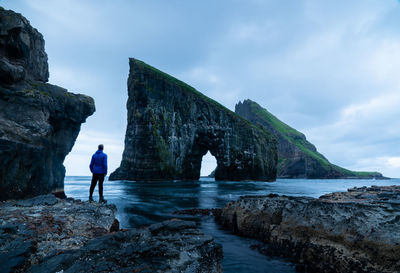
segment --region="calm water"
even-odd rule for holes
[[[400,179],[382,180],[326,180],[280,179],[276,182],[217,182],[209,178],[203,178],[198,181],[131,182],[125,181],[104,181],[104,195],[108,202],[116,205],[118,210],[117,216],[122,228],[137,227],[154,223],[173,218],[178,218],[196,221],[203,232],[213,236],[216,242],[222,244],[224,254],[223,267],[225,272],[233,272],[237,273],[244,272],[295,272],[293,265],[284,261],[266,257],[249,247],[257,242],[251,239],[241,238],[219,228],[214,222],[211,216],[202,217],[182,216],[174,215],[173,211],[192,208],[210,208],[221,207],[228,202],[235,200],[242,195],[260,195],[273,193],[298,196],[302,195],[316,197],[334,191],[346,191],[346,188],[376,185],[400,185]],[[65,178],[65,191],[67,196],[87,201],[90,182],[90,177],[70,176]],[[98,193],[95,191],[94,198],[98,201]]]

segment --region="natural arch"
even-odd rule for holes
[[[206,177],[211,175],[214,170],[215,172],[215,170],[217,166],[216,158],[208,151],[202,158],[200,173],[201,178],[202,177]]]
[[[217,167],[215,175],[216,180],[274,180],[276,176],[276,145],[271,136],[265,131],[253,126],[248,122],[234,113],[182,82],[138,60],[130,59],[130,73],[128,81],[128,122],[125,140],[125,149],[120,167],[110,176],[110,180],[161,180],[170,179],[193,180],[199,180],[202,157],[209,151],[217,159]]]

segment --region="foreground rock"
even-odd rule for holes
[[[0,204],[0,272],[154,272],[221,272],[222,248],[218,244],[214,243],[212,237],[205,235],[197,229],[194,222],[172,220],[152,225],[148,228],[125,230],[118,231],[118,222],[115,218],[116,209],[114,205],[91,203],[70,199],[59,199],[51,195],[45,195],[26,200],[4,202]]]
[[[42,35],[35,29],[31,27],[28,20],[21,15],[0,7],[0,134],[0,200],[23,198],[57,191],[62,196],[65,171],[63,164],[66,155],[70,152],[79,133],[81,124],[95,111],[93,99],[87,96],[70,93],[60,87],[46,83],[49,76],[47,58],[44,48],[44,41]]]
[[[76,250],[82,247],[88,240],[108,233],[113,225],[115,219],[116,207],[113,205],[103,205],[95,203],[82,202],[78,200],[66,199],[59,199],[52,195],[42,195],[31,199],[15,201],[9,201],[0,203],[0,272],[8,272],[12,270],[19,270],[23,271],[46,257],[53,255],[57,255],[67,250]]]
[[[128,122],[125,139],[125,147],[120,167],[110,175],[110,180],[170,180],[175,179],[186,180],[199,180],[202,157],[209,151],[217,159],[217,168],[215,172],[215,180],[261,180],[270,181],[276,179],[276,144],[268,132],[252,125],[247,121],[199,92],[190,86],[136,59],[130,59],[130,73],[128,81]]]
[[[269,255],[276,255],[288,258],[294,262],[299,264],[298,269],[308,272],[400,272],[400,186],[354,188],[345,193],[334,193],[322,196],[318,199],[303,197],[292,197],[272,195],[266,196],[249,196],[241,197],[238,201],[227,204],[222,210],[217,219],[221,224],[241,235],[256,238],[266,243],[262,250]]]
[[[330,163],[322,154],[318,152],[315,146],[306,139],[305,135],[281,121],[265,109],[255,102],[248,99],[238,103],[235,107],[235,112],[256,125],[264,128],[276,137],[277,141],[278,164],[277,165],[277,176],[283,178],[309,178],[314,179],[318,178],[322,179],[345,178],[383,179],[384,177],[379,172],[356,172],[345,169]]]

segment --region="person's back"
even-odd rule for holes
[[[93,201],[93,191],[98,181],[99,183],[99,202],[106,202],[106,201],[103,197],[103,186],[104,178],[107,173],[107,155],[103,152],[104,146],[100,144],[97,151],[93,154],[89,167],[91,172],[93,173],[92,178],[89,195],[89,201]]]
[[[94,153],[96,154],[93,154],[91,162],[90,167],[91,172],[95,174],[106,174],[107,172],[107,156],[102,150],[98,150]]]

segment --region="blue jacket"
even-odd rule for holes
[[[95,174],[107,174],[107,155],[101,150],[97,150],[95,154],[93,154],[90,165],[90,171]]]

